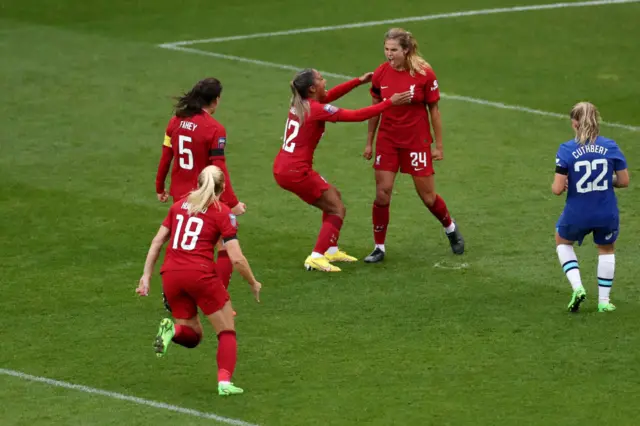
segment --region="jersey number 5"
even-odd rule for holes
[[[178,150],[179,156],[179,164],[182,169],[189,170],[193,169],[193,155],[191,149],[185,146],[186,143],[190,144],[192,142],[192,138],[184,135],[180,135],[179,138]]]
[[[604,180],[608,170],[608,164],[606,159],[598,159],[591,161],[579,161],[574,164],[574,171],[580,173],[584,167],[584,174],[578,181],[576,185],[576,189],[578,193],[586,193],[594,191],[606,191],[608,188],[608,180]],[[596,173],[598,166],[602,166],[602,170],[598,176],[590,182],[592,171]]]
[[[299,132],[300,126],[299,122],[294,120],[290,119],[286,122],[285,131],[283,139],[284,142],[282,148],[285,152],[293,153],[296,145],[293,141],[297,136]],[[289,129],[292,128],[293,130],[289,133]]]
[[[184,216],[180,214],[176,215],[177,224],[172,246],[173,250],[179,247],[184,250],[189,251],[194,249],[198,240],[201,231],[203,226],[203,219],[196,217],[189,217],[184,228],[184,232],[181,239],[181,233],[184,220]]]

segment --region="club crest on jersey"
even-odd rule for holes
[[[327,104],[324,106],[324,110],[330,114],[335,114],[338,110],[338,108],[333,106],[329,104]]]
[[[225,147],[226,143],[226,137],[219,137],[218,139],[218,143],[217,145],[219,149],[223,149]]]
[[[230,213],[229,215],[230,221],[232,225],[232,226],[237,227],[237,223],[236,216],[234,214]]]

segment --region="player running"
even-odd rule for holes
[[[151,277],[162,246],[169,240],[164,261],[161,268],[162,288],[174,319],[166,318],[162,320],[154,345],[158,356],[164,356],[171,341],[188,348],[197,347],[204,331],[198,317],[198,307],[210,321],[218,337],[218,394],[224,396],[244,393],[242,389],[234,386],[231,380],[235,368],[237,356],[237,345],[232,306],[229,295],[216,273],[213,257],[214,246],[221,238],[235,267],[250,285],[257,302],[262,285],[255,278],[237,240],[235,216],[225,204],[218,201],[224,189],[224,174],[217,166],[207,166],[198,176],[198,188],[186,197],[173,204],[151,244],[144,267],[144,271],[136,291],[141,297],[149,294]]]
[[[211,164],[220,168],[225,175],[225,190],[220,196],[220,201],[228,206],[237,217],[246,212],[246,205],[239,201],[233,189],[226,164],[225,149],[227,142],[226,128],[212,116],[219,106],[222,89],[220,81],[214,78],[206,78],[196,83],[190,91],[179,97],[175,107],[175,113],[167,125],[161,157],[156,178],[156,192],[159,201],[164,202],[171,196],[174,202],[181,199],[197,187],[197,180],[200,173],[206,166]],[[218,269],[218,274],[227,288],[228,287],[233,269],[228,256],[222,245],[218,245],[216,264]],[[169,193],[165,189],[165,182],[173,157],[175,158],[171,172],[171,183]]]
[[[411,94],[407,91],[389,96],[387,100],[376,105],[357,110],[342,109],[329,104],[343,96],[358,86],[371,80],[372,72],[339,85],[328,91],[325,90],[326,82],[320,73],[313,69],[306,69],[297,73],[291,84],[292,96],[291,106],[286,124],[283,145],[275,159],[273,167],[274,178],[280,187],[295,194],[305,202],[323,211],[322,226],[315,247],[304,263],[305,269],[329,272],[337,272],[341,270],[329,262],[353,262],[358,260],[338,249],[338,238],[346,212],[339,191],[318,174],[312,167],[314,152],[325,130],[325,122],[352,122],[363,121],[380,113],[393,105],[400,105],[409,101]]]
[[[383,261],[386,252],[385,241],[388,227],[391,196],[398,171],[412,176],[415,188],[423,203],[444,228],[454,254],[464,254],[464,239],[453,221],[443,198],[436,192],[432,160],[443,160],[442,124],[438,103],[440,96],[437,79],[432,67],[421,57],[416,40],[411,33],[399,28],[394,28],[385,33],[384,50],[387,61],[376,69],[372,78],[371,93],[374,104],[382,102],[395,92],[409,90],[412,96],[410,104],[389,109],[369,120],[367,143],[363,156],[369,161],[373,156],[373,143],[376,138],[374,165],[376,186],[376,196],[372,209],[374,249],[364,260],[369,264]],[[430,130],[430,117],[435,137],[435,148],[432,148],[432,136]]]
[[[598,312],[613,312],[616,308],[610,300],[610,293],[613,282],[615,267],[615,244],[619,231],[619,215],[616,196],[613,187],[622,188],[629,186],[629,176],[625,157],[615,141],[599,135],[599,113],[593,104],[581,101],[572,108],[570,115],[572,126],[575,132],[575,138],[560,145],[556,158],[556,170],[552,190],[554,194],[560,195],[566,190],[567,194],[565,207],[556,225],[555,237],[559,261],[573,289],[572,297],[568,305],[569,312],[576,312],[586,297],[586,292],[582,284],[579,268],[573,245],[576,240],[580,246],[585,236],[591,233],[599,251],[597,274],[599,292],[598,303]]]

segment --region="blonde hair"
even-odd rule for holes
[[[578,102],[572,109],[570,115],[571,119],[577,121],[576,137],[575,138],[576,142],[583,145],[590,142],[594,142],[599,135],[600,114],[597,109],[592,103],[586,102]]]
[[[414,76],[416,72],[423,75],[426,75],[426,70],[432,67],[422,56],[418,49],[418,44],[412,33],[401,28],[391,28],[385,35],[385,41],[390,40],[396,40],[403,50],[407,50],[406,57],[406,64],[411,76]]]
[[[225,179],[224,174],[220,168],[211,165],[204,168],[198,177],[198,188],[190,193],[187,198],[188,208],[188,215],[194,215],[204,210],[213,204],[217,204],[221,193],[223,192]]]
[[[305,117],[310,111],[309,103],[306,101],[309,96],[309,90],[315,83],[314,69],[307,68],[297,73],[294,78],[290,83],[290,88],[292,92],[291,105],[294,111],[299,120],[301,126],[304,123]]]

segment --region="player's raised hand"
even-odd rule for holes
[[[399,105],[406,104],[410,102],[414,94],[410,91],[405,91],[407,92],[397,93],[393,94],[390,99],[391,99],[393,105]]]
[[[260,303],[260,293],[262,286],[262,285],[260,282],[256,281],[252,284],[252,291],[255,298],[258,303]]]
[[[367,83],[371,81],[373,74],[373,72],[368,72],[359,77],[359,80],[363,83]]]
[[[371,144],[367,144],[363,153],[363,157],[367,160],[371,160],[373,153],[373,148]]]
[[[231,210],[234,215],[239,216],[245,213],[246,211],[246,204],[241,202],[240,202],[235,206],[231,209]]]
[[[158,193],[157,196],[158,200],[163,203],[167,202],[168,198],[169,198],[169,194],[165,191],[162,193]]]
[[[136,289],[136,293],[141,296],[146,296],[149,294],[150,286],[150,277],[145,275],[144,275],[140,278],[138,287]]]

